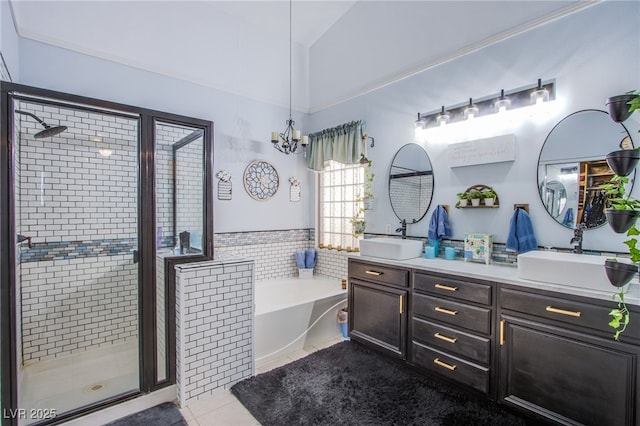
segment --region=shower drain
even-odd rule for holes
[[[107,387],[106,383],[99,383],[91,385],[84,390],[87,392],[96,392],[102,390]]]

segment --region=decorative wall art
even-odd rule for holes
[[[290,202],[297,202],[301,200],[301,183],[297,178],[293,177],[291,177],[290,179],[289,177],[290,187],[289,192],[290,198]]]
[[[232,192],[231,173],[225,170],[221,170],[215,175],[219,179],[218,186],[218,200],[232,200]]]
[[[259,201],[266,201],[275,195],[279,187],[279,176],[275,168],[268,162],[260,160],[257,160],[250,163],[245,169],[243,178],[245,189],[252,198]]]

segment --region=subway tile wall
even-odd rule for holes
[[[128,255],[117,256],[35,262],[21,263],[22,286],[22,341],[23,361],[25,365],[109,344],[124,342],[137,337],[137,269]]]
[[[137,120],[132,119],[20,101],[17,109],[30,112],[51,125],[65,125],[69,128],[59,135],[37,140],[32,136],[44,128],[28,115],[15,114],[20,135],[18,163],[17,199],[19,206],[16,219],[17,233],[32,237],[33,247],[22,244],[20,250],[22,346],[23,363],[27,364],[137,337],[137,269],[132,262],[131,252],[137,244]]]
[[[255,261],[256,280],[263,280],[287,277],[293,277],[299,275],[294,253],[309,248],[313,248],[314,241],[310,239],[311,233],[309,229],[293,229],[295,230],[249,232],[223,233],[214,234],[214,248],[216,257],[239,256]]]
[[[191,401],[203,396],[211,395],[216,389],[223,388],[227,389],[239,381],[252,376],[254,371],[252,342],[253,332],[253,307],[254,265],[253,261],[229,258],[223,262],[215,261],[180,265],[176,267],[177,366],[177,377],[178,401],[183,408]]]
[[[177,237],[173,228],[174,206],[174,188],[173,147],[175,143],[180,141],[192,134],[195,129],[160,122],[156,127],[156,211],[158,232],[157,239],[160,247],[175,247],[177,243]],[[201,138],[179,149],[178,161],[176,165],[176,173],[178,177],[177,198],[181,201],[178,205],[177,220],[179,227],[179,232],[186,230],[202,230],[203,224],[202,208],[203,204],[202,196],[203,145]]]

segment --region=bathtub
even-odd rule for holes
[[[339,279],[320,277],[316,277],[311,279],[287,278],[259,281],[255,285],[255,321],[254,344],[255,362],[267,362],[295,351],[342,336],[340,327],[337,321],[337,313],[340,308],[347,306],[347,291],[342,289]]]

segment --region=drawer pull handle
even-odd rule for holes
[[[504,330],[505,324],[505,320],[501,320],[500,323],[500,342],[499,342],[501,346],[505,344],[505,338],[504,334],[505,328]]]
[[[456,369],[456,365],[451,365],[447,363],[441,361],[437,358],[435,358],[433,362],[435,364],[442,367],[447,369],[451,371],[453,371]]]
[[[454,310],[450,310],[437,306],[439,307],[435,307],[435,311],[438,312],[450,315],[457,315],[458,312]]]
[[[404,312],[404,306],[403,299],[403,295],[400,295],[399,300],[399,312],[401,316]]]
[[[368,270],[366,270],[365,273],[370,275],[379,276],[383,275],[383,272],[374,271]]]
[[[438,332],[436,332],[433,336],[441,340],[445,341],[449,343],[456,343],[457,339],[458,338],[453,338],[443,335]]]
[[[435,288],[450,291],[456,291],[459,289],[456,287],[454,287],[441,284],[440,283],[436,283],[434,286]]]
[[[569,316],[576,317],[581,317],[581,312],[577,311],[572,311],[555,308],[551,306],[548,306],[545,308],[547,312],[550,312]]]

